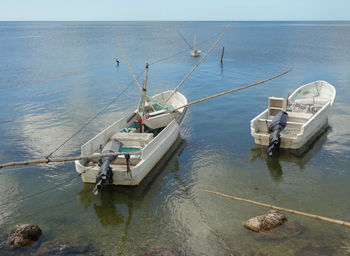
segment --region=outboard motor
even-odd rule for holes
[[[269,156],[271,156],[273,150],[279,149],[281,141],[280,134],[281,131],[286,127],[287,123],[288,114],[283,111],[279,111],[273,119],[269,127],[268,128],[268,132],[270,133],[269,140],[269,145],[268,150],[267,152]]]
[[[93,190],[93,194],[97,195],[103,183],[110,184],[114,183],[113,182],[113,173],[110,164],[117,159],[118,156],[110,156],[108,157],[103,157],[102,156],[100,169],[98,175],[96,179],[96,184]],[[102,151],[102,154],[111,153],[115,153],[119,152],[119,150],[122,144],[121,142],[113,140],[110,140],[104,147]]]

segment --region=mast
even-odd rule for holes
[[[194,50],[198,49],[196,47],[196,34],[194,32]]]
[[[144,129],[145,113],[146,115],[145,110],[146,96],[147,80],[149,64],[147,63],[146,62],[145,77],[144,86],[142,92],[142,99],[143,97],[142,106],[142,120],[141,133],[144,133]]]

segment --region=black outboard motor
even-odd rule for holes
[[[269,140],[269,145],[268,150],[267,152],[269,156],[271,156],[273,150],[279,149],[281,141],[280,134],[281,131],[286,127],[287,123],[288,114],[283,111],[279,111],[273,119],[269,127],[268,128],[268,132],[270,133]]]
[[[113,174],[112,170],[110,166],[111,163],[116,160],[117,156],[110,156],[108,157],[103,157],[102,156],[100,169],[98,175],[96,179],[96,184],[93,190],[93,194],[97,195],[100,189],[102,184],[106,183],[107,184],[112,184],[113,182]],[[119,150],[122,144],[121,142],[113,140],[110,140],[104,147],[102,151],[102,154],[111,153],[115,153],[119,152]]]

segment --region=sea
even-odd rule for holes
[[[344,255],[350,252],[350,228],[288,213],[288,228],[260,234],[245,229],[242,224],[251,217],[265,214],[269,209],[207,193],[207,190],[350,222],[350,22],[321,21],[315,22],[240,22],[210,21],[204,22],[0,22],[0,163],[7,162],[80,155],[80,147],[104,128],[135,110],[141,95],[117,44],[117,35],[131,67],[140,82],[144,80],[145,64],[149,63],[147,94],[152,95],[175,88],[200,59],[189,57],[195,33],[197,48],[205,55],[224,29],[231,24],[216,47],[184,83],[179,91],[186,96],[189,102],[266,79],[289,69],[290,73],[266,83],[190,106],[182,123],[179,136],[174,145],[138,187],[104,187],[96,197],[92,192],[94,184],[83,184],[73,162],[20,166],[0,169],[0,255],[118,255]],[[256,145],[250,133],[250,120],[267,108],[268,96],[286,97],[301,85],[318,80],[326,80],[336,88],[337,95],[329,116],[329,127],[314,140],[303,153],[283,150],[269,158],[266,153],[266,148]],[[19,223],[39,224],[43,233],[38,242],[24,249],[11,250],[6,247],[7,234]],[[223,63],[219,62],[224,48]]]

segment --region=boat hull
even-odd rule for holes
[[[113,174],[113,185],[120,185],[135,186],[139,184],[166,153],[171,147],[174,143],[179,135],[179,124],[176,120],[172,120],[170,124],[163,129],[154,139],[141,150],[141,159],[135,166],[131,166],[129,173],[127,170],[126,165],[111,165],[112,170]],[[99,171],[99,167],[97,164],[93,166],[84,166],[80,161],[75,161],[76,171],[81,174],[82,181],[88,183],[95,183]]]

